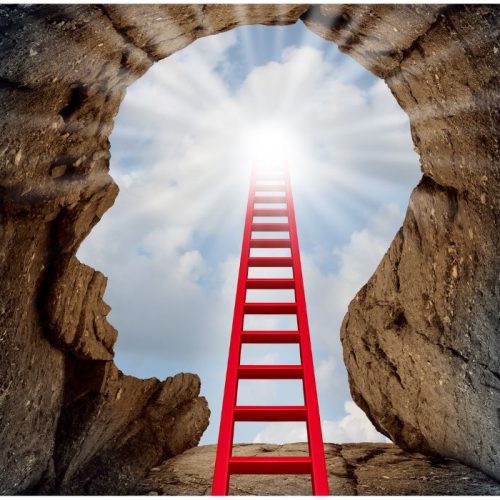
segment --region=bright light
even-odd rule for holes
[[[301,147],[301,137],[283,123],[275,122],[266,122],[248,129],[244,132],[243,143],[243,157],[249,160],[254,166],[260,170],[280,170],[284,168],[290,168],[293,161],[297,156]]]

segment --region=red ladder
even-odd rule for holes
[[[329,495],[328,484],[313,363],[306,305],[292,193],[289,173],[285,171],[270,173],[254,171],[251,176],[232,328],[212,490],[212,495],[228,495],[230,474],[311,474],[312,492],[316,495]],[[234,423],[240,421],[270,421],[306,421],[309,450],[309,456],[264,457],[232,457]],[[304,406],[237,406],[237,396],[238,382],[242,379],[301,379],[303,384]],[[301,365],[240,365],[241,348],[243,343],[252,344],[276,344],[295,343],[299,345]],[[244,314],[296,314],[298,331],[243,331]],[[246,303],[246,291],[250,289],[293,289],[295,293],[295,303]],[[248,279],[248,267],[293,267],[293,279]],[[251,248],[290,248],[291,255],[287,257],[251,257]],[[252,231],[289,231],[289,239],[252,239]],[[253,223],[254,216],[263,217],[288,216],[288,223]],[[270,204],[285,204],[285,208],[256,208],[255,203]]]

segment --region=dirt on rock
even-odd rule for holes
[[[478,471],[452,460],[431,458],[417,453],[408,453],[391,444],[369,443],[325,444],[330,495],[500,495],[500,484]],[[143,495],[210,495],[216,445],[205,445],[188,451],[153,468],[145,479],[139,483],[134,492]],[[310,475],[231,475],[230,495],[312,495]],[[282,445],[262,444],[242,444],[234,446],[233,453],[240,456],[308,455],[306,442]]]

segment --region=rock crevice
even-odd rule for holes
[[[404,451],[393,444],[368,443],[326,444],[325,449],[330,495],[499,495],[500,485],[480,472],[449,459],[438,459]],[[215,451],[215,445],[206,445],[187,451],[154,467],[144,479],[138,483],[133,492],[140,495],[152,494],[163,495],[210,495]],[[309,475],[282,475],[246,476],[231,476],[230,495],[312,495],[311,481]],[[238,456],[294,456],[308,453],[306,443],[294,443],[285,445],[263,444],[241,444],[235,446],[234,451]]]

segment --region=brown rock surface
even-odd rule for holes
[[[350,444],[326,444],[325,449],[329,479],[330,494],[335,495],[500,495],[500,484],[478,471],[449,459],[436,460],[417,453],[405,452],[393,444],[368,443]],[[153,468],[146,478],[138,484],[135,490],[135,494],[184,495],[210,495],[216,445],[208,445],[189,450]],[[236,475],[231,477],[230,493],[236,495],[311,495],[310,475],[266,475],[262,476]],[[234,454],[240,456],[307,455],[307,443],[297,443],[284,445],[256,444],[242,444],[234,446]]]
[[[400,104],[409,114],[413,139],[420,156],[424,176],[412,194],[404,223],[374,275],[351,303],[343,323],[341,335],[353,398],[364,409],[378,429],[406,449],[435,453],[455,458],[478,467],[500,480],[500,287],[500,172],[499,167],[500,103],[500,11],[497,6],[387,6],[322,6],[311,12],[305,24],[321,35],[339,43],[339,47],[386,81]]]
[[[127,85],[143,74],[156,60],[178,50],[200,36],[250,22],[283,23],[294,21],[306,8],[298,6],[211,7],[208,12],[204,6],[108,6],[0,5],[0,274],[3,283],[0,289],[0,493],[41,492],[102,493],[112,486],[114,492],[124,492],[154,464],[197,443],[208,422],[209,411],[204,399],[198,397],[199,381],[196,376],[182,375],[161,383],[155,379],[143,381],[120,374],[112,361],[116,332],[106,319],[109,307],[102,301],[106,280],[103,275],[76,260],[78,246],[113,202],[119,190],[108,173],[110,154],[108,136]]]
[[[141,380],[123,375],[111,363],[103,363],[103,389],[99,392],[90,391],[85,394],[75,394],[73,401],[65,409],[55,440],[64,444],[56,448],[54,462],[57,480],[50,487],[63,494],[124,494],[155,464],[167,457],[171,457],[197,444],[208,423],[208,407],[204,398],[198,398],[200,382],[198,377],[190,374],[179,374],[161,383],[157,379]]]
[[[341,332],[353,396],[379,429],[405,448],[455,457],[500,479],[500,352],[499,213],[499,10],[497,6],[330,5],[326,6],[130,5],[4,5],[0,7],[0,222],[0,493],[15,493],[58,488],[74,491],[102,491],[123,471],[131,485],[155,460],[196,442],[209,412],[187,387],[185,402],[164,412],[193,423],[187,434],[167,435],[155,423],[163,404],[158,404],[159,382],[123,377],[110,361],[116,333],[106,320],[108,308],[102,300],[106,278],[75,260],[77,247],[113,202],[118,190],[109,174],[109,136],[125,89],[155,62],[201,37],[248,23],[287,24],[302,18],[309,28],[339,44],[340,48],[385,80],[410,117],[414,142],[420,155],[424,178],[412,195],[405,222],[375,274],[352,302]],[[110,460],[115,439],[130,469],[114,455],[115,469],[92,486],[99,461]],[[148,434],[153,427],[164,441],[149,456],[130,436]],[[128,396],[127,421],[120,409],[119,386]],[[105,439],[98,438],[110,421],[113,432]],[[109,420],[100,422],[101,411]]]

